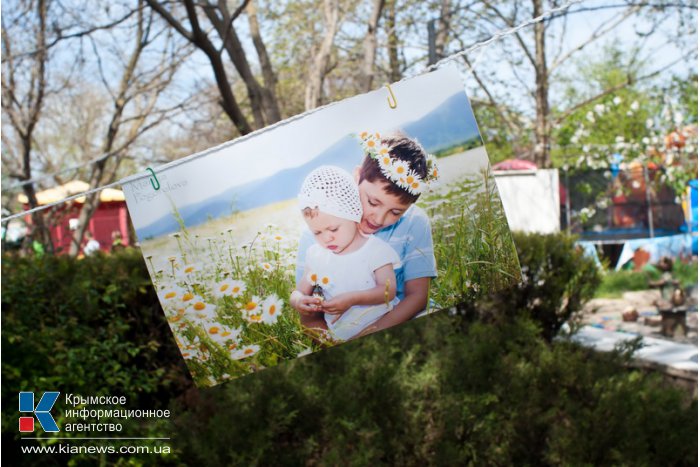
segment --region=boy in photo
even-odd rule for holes
[[[362,331],[360,335],[388,328],[411,319],[427,308],[430,280],[437,275],[429,217],[414,204],[422,193],[439,178],[435,157],[427,154],[418,142],[401,134],[382,138],[380,134],[364,132],[359,135],[366,157],[354,173],[362,205],[362,218],[359,225],[360,231],[366,235],[374,235],[388,243],[399,256],[402,265],[395,271],[397,288],[396,295],[400,301],[396,306]],[[325,300],[321,311],[311,296],[299,298],[291,304],[302,314],[302,324],[308,327],[326,329],[325,320],[317,315],[319,311],[343,313],[352,304],[345,301]],[[310,232],[304,232],[301,237],[297,262],[297,284],[302,279],[307,248],[314,242]]]

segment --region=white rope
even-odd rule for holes
[[[24,216],[50,208],[79,198],[84,197],[97,192],[120,185],[123,181],[118,181],[70,196],[54,202],[49,203],[5,217],[0,220],[0,223],[5,223],[13,219]]]
[[[52,173],[29,179],[19,181],[11,185],[7,188],[3,187],[3,192],[12,191],[29,184],[33,184],[44,180],[51,179],[63,173],[75,171],[101,161],[116,154],[114,151],[106,154],[103,154],[87,161],[64,168]],[[144,158],[128,157],[131,159],[141,162],[150,162]]]
[[[517,26],[499,31],[489,38],[438,61],[415,74],[404,78],[399,83],[433,71],[447,63],[488,45],[500,39],[516,33],[530,26],[545,20],[554,14],[565,10],[576,4],[580,3],[584,0],[572,0],[567,3],[548,11]],[[341,102],[337,101],[304,112],[242,136],[236,139],[163,165],[153,170],[156,174],[207,155],[243,142],[249,139],[282,126],[287,125],[321,110],[327,109]],[[105,189],[151,177],[150,173],[146,172],[130,176],[113,183],[94,188],[72,196],[18,213],[1,218],[0,223],[5,223],[11,220],[53,207],[75,199],[95,193]],[[86,163],[86,165],[95,162],[104,156]],[[44,179],[53,176],[49,175],[40,178]],[[28,181],[21,184],[30,183]]]
[[[51,179],[60,174],[82,168],[98,162],[112,155],[111,153],[109,154],[101,155],[86,162],[85,162],[71,166],[65,168],[49,174],[33,178],[20,181],[13,184],[8,187],[5,191],[11,191],[29,184],[33,184],[44,180]]]
[[[427,67],[421,74],[433,71],[444,64],[468,54],[478,49],[486,46],[502,38],[516,33],[530,26],[545,20],[554,14],[565,10],[576,4],[580,3],[584,0],[573,0],[561,6],[545,12],[541,15],[524,22],[517,26],[511,28],[498,31],[488,39],[477,43],[468,48],[462,50],[445,58],[440,60],[434,64]]]

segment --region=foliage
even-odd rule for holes
[[[517,305],[538,299],[548,303],[568,302],[573,312],[585,291],[595,286],[596,276],[584,272],[592,268],[574,249],[572,238],[556,236],[519,235],[515,237],[526,285],[501,292],[502,300],[470,303],[474,312],[490,307],[492,314],[478,313],[461,316],[439,313],[206,390],[196,390],[188,376],[150,283],[139,251],[77,260],[65,257],[37,259],[4,256],[2,273],[3,427],[4,459],[12,465],[53,463],[138,465],[361,464],[570,464],[697,465],[697,402],[684,400],[682,392],[666,386],[657,376],[623,368],[625,356],[597,354],[564,341],[547,342],[541,336],[546,330],[528,315],[543,308]],[[175,453],[169,456],[98,457],[87,455],[49,459],[18,457],[16,397],[17,390],[44,390],[48,387],[83,395],[126,394],[129,408],[171,408],[172,420],[129,421],[123,431],[133,436],[170,436]]]
[[[644,272],[626,271],[612,271],[603,275],[601,283],[596,292],[596,297],[613,298],[620,297],[625,291],[632,291],[645,290],[649,288],[648,281],[653,278],[649,271]]]
[[[697,260],[687,262],[681,261],[674,261],[672,273],[673,278],[679,280],[683,287],[697,286],[698,282],[698,264]]]
[[[574,101],[587,97],[585,89],[596,91],[617,90],[613,92],[602,92],[601,97],[582,106],[570,114],[562,116],[563,120],[556,130],[555,139],[560,147],[553,155],[553,159],[557,164],[573,170],[586,170],[594,168],[608,168],[613,164],[619,164],[621,169],[642,165],[649,168],[662,167],[658,181],[672,187],[679,196],[683,194],[688,181],[697,177],[697,107],[692,105],[693,99],[697,100],[697,73],[691,73],[685,78],[676,76],[665,85],[645,88],[635,82],[644,72],[639,64],[633,71],[625,70],[622,63],[630,59],[617,47],[608,47],[603,58],[593,64],[588,61],[580,63],[575,79],[582,79],[584,84],[572,79],[564,93]]]
[[[142,257],[137,250],[129,250],[108,257],[100,254],[79,260],[65,256],[45,256],[42,260],[5,255],[2,262],[2,361],[3,439],[17,436],[16,392],[23,390],[35,391],[56,389],[64,393],[86,395],[125,395],[128,401],[128,408],[166,408],[170,394],[175,393],[185,384],[184,369],[147,274]],[[125,433],[142,433],[144,437],[154,426],[135,419],[102,420],[102,422],[123,423]],[[56,418],[60,426],[67,421],[60,411]],[[62,399],[58,399],[57,408],[63,409]]]
[[[198,385],[208,386],[255,371],[319,348],[303,330],[297,312],[283,305],[282,296],[286,299],[294,288],[294,269],[296,253],[293,243],[271,226],[263,228],[251,242],[236,247],[231,234],[205,239],[191,233],[180,218],[181,230],[172,235],[177,241],[180,253],[166,258],[149,256],[147,260],[151,268],[155,286],[159,293],[176,340]]]
[[[264,465],[293,464],[332,465],[411,465],[606,464],[622,462],[637,465],[670,464],[693,464],[696,460],[697,404],[683,405],[680,392],[663,387],[658,378],[620,369],[621,358],[594,354],[567,343],[545,344],[535,323],[525,318],[467,325],[463,319],[440,314],[316,355],[199,394],[188,403],[179,404],[175,410],[180,415],[175,422],[183,460],[194,465]]]
[[[431,298],[435,303],[436,308],[446,308],[474,300],[494,290],[500,290],[511,286],[519,280],[519,266],[505,215],[492,174],[487,169],[446,187],[438,193],[422,198],[419,204],[427,210],[432,223],[433,239],[438,275],[431,287]]]
[[[585,302],[593,296],[600,281],[598,270],[594,262],[584,255],[583,251],[575,247],[575,237],[562,234],[539,235],[535,234],[514,233],[514,240],[522,268],[522,282],[516,287],[504,290],[499,298],[507,309],[524,310],[541,326],[544,337],[548,340],[553,339],[559,330]]]
[[[515,134],[508,124],[509,120],[527,124],[527,119],[513,109],[507,108],[497,108],[487,101],[478,101],[472,99],[474,115],[477,121],[489,155],[489,160],[494,164],[508,159],[521,157],[529,152],[532,145],[532,132],[526,131],[521,134]],[[502,114],[507,113],[507,117]]]

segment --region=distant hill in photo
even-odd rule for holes
[[[463,144],[476,138],[480,139],[479,130],[466,94],[461,92],[449,98],[433,111],[421,118],[403,126],[405,132],[419,141],[428,152],[433,153],[439,152],[445,149]]]
[[[350,171],[358,164],[362,157],[362,150],[354,136],[348,135],[321,153],[315,158],[301,166],[282,170],[266,178],[230,188],[204,201],[179,208],[179,214],[186,226],[194,226],[199,225],[211,219],[263,206],[272,203],[286,200],[296,197],[304,179],[311,171],[321,165],[335,165]],[[177,232],[181,228],[171,212],[148,225],[136,231],[140,239],[154,238],[169,233]]]
[[[347,135],[322,152],[315,158],[300,166],[282,170],[266,178],[230,188],[201,202],[178,208],[178,213],[188,227],[200,225],[208,220],[294,198],[307,174],[315,168],[322,165],[335,165],[350,171],[361,161],[363,154],[356,138],[352,135]],[[433,153],[465,143],[479,137],[479,131],[466,95],[461,92],[449,98],[429,113],[418,119],[402,126],[402,130],[408,135],[417,139],[429,153]],[[179,231],[180,226],[173,214],[168,213],[146,226],[136,230],[141,241]]]

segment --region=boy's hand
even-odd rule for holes
[[[302,314],[309,315],[321,312],[324,312],[321,308],[321,299],[316,297],[305,295],[299,293],[293,295],[290,300],[292,307]]]
[[[345,293],[337,296],[329,300],[324,301],[321,305],[321,309],[325,312],[331,314],[336,314],[338,315],[333,321],[334,324],[342,315],[346,311],[352,306],[354,305],[354,298],[352,293]]]

